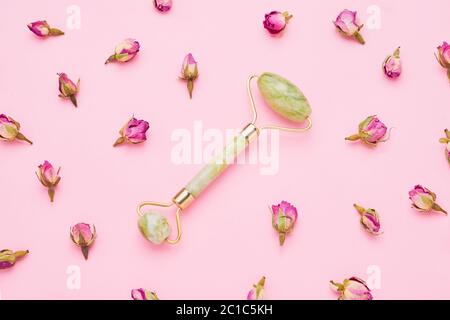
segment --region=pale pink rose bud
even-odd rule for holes
[[[54,201],[55,189],[56,187],[59,183],[61,179],[60,175],[59,177],[60,167],[56,172],[55,170],[51,163],[47,161],[44,161],[44,163],[38,166],[38,170],[36,173],[37,176],[42,185],[48,189],[48,193],[51,201],[52,203]]]
[[[140,45],[139,42],[134,39],[130,38],[128,38],[118,44],[115,49],[115,53],[108,58],[105,62],[105,64],[116,61],[119,62],[127,62],[133,59],[138,53],[140,49]]]
[[[14,141],[15,139],[25,141],[29,143],[29,144],[33,144],[30,140],[25,137],[20,131],[20,123],[14,120],[14,119],[3,114],[0,114],[0,140],[9,141]]]
[[[14,266],[18,259],[22,258],[23,257],[29,253],[29,251],[28,250],[22,251],[18,251],[14,252],[14,251],[7,249],[5,249],[0,251],[0,270],[2,269],[6,269],[11,268]]]
[[[155,293],[148,290],[146,289],[141,288],[137,289],[133,289],[131,292],[131,296],[133,300],[159,300],[158,296]]]
[[[292,17],[293,16],[286,12],[273,11],[265,15],[265,18],[263,22],[264,28],[268,30],[271,34],[277,34],[284,30],[287,24]]]
[[[189,53],[184,58],[181,70],[181,79],[186,80],[187,82],[187,86],[190,98],[192,99],[192,95],[194,84],[194,80],[196,80],[198,76],[198,65],[196,61],[191,53]]]
[[[346,9],[340,13],[334,23],[336,27],[340,33],[346,36],[355,38],[359,43],[364,45],[365,41],[359,32],[362,29],[363,25],[358,22],[357,16],[357,12],[354,12]]]
[[[147,140],[146,133],[149,128],[149,123],[144,120],[139,120],[133,117],[131,118],[119,132],[120,136],[113,145],[114,147],[123,143],[128,142],[134,144],[142,143]]]
[[[400,57],[400,46],[394,53],[386,58],[383,64],[383,69],[385,74],[390,78],[396,78],[400,76],[402,71],[402,65]]]
[[[286,234],[290,232],[293,228],[297,220],[298,215],[296,207],[287,202],[283,200],[280,204],[276,205],[272,205],[271,209],[272,217],[272,225],[274,229],[278,232],[279,236],[279,241],[280,245],[284,245]]]
[[[442,45],[437,47],[438,51],[435,55],[438,61],[443,68],[448,69],[450,68],[450,45],[446,42],[444,41]]]
[[[373,298],[371,291],[368,287],[366,283],[361,279],[356,277],[352,277],[344,280],[342,284],[334,282],[335,281],[330,281],[330,285],[331,289],[339,294],[338,300],[372,300]]]
[[[249,292],[247,296],[247,300],[263,300],[264,287],[265,283],[265,277],[262,277],[256,285],[253,285],[253,287]]]
[[[90,224],[83,223],[79,223],[70,228],[70,236],[73,243],[80,247],[83,255],[86,260],[88,259],[89,247],[93,244],[96,237],[96,229],[94,225]]]
[[[59,79],[59,90],[60,92],[59,97],[64,98],[70,99],[72,103],[76,108],[77,106],[77,102],[76,95],[78,94],[80,85],[80,80],[79,78],[76,85],[65,73],[58,73]]]
[[[356,134],[346,137],[345,140],[354,141],[361,140],[366,143],[374,146],[381,142],[384,142],[388,140],[388,138],[384,139],[387,132],[387,128],[384,123],[379,120],[376,116],[370,116],[363,121],[359,125],[359,130],[358,134]]]
[[[383,232],[381,232],[381,227],[380,218],[377,212],[373,209],[366,209],[356,204],[354,204],[355,209],[357,210],[360,215],[360,222],[366,231],[373,235],[379,235]]]
[[[423,212],[427,212],[436,211],[441,212],[447,215],[447,212],[436,203],[436,198],[437,198],[436,194],[426,188],[425,188],[420,185],[416,185],[409,193],[409,197],[412,202],[412,207],[417,210]]]
[[[446,144],[445,155],[450,165],[450,131],[447,129],[445,129],[445,137],[440,139],[440,143]]]
[[[172,6],[172,0],[154,0],[154,5],[156,9],[162,12],[166,12],[170,10]]]
[[[64,35],[64,32],[60,30],[55,28],[51,28],[48,23],[44,20],[45,21],[38,21],[30,23],[27,25],[30,31],[31,31],[36,35],[39,37],[57,36]]]

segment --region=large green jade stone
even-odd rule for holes
[[[267,104],[276,112],[285,118],[297,122],[302,122],[311,115],[311,108],[306,98],[299,88],[288,80],[276,74],[266,72],[259,76],[257,84],[262,95]]]

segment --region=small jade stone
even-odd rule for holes
[[[162,215],[158,213],[153,212],[149,212],[144,215],[139,219],[138,224],[140,230],[142,234],[146,239],[155,244],[160,244],[164,242],[169,236],[171,232],[170,226],[166,218]]]
[[[299,122],[303,122],[311,113],[311,108],[306,98],[297,86],[296,86],[288,80],[274,73],[264,73],[259,76],[257,84],[262,95],[267,104],[276,112],[282,116],[292,121]]]

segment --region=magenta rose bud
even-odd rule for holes
[[[11,250],[7,249],[0,251],[0,270],[5,269],[12,268],[18,260],[28,254],[29,252],[28,250],[22,251],[17,251],[15,252]]]
[[[360,30],[362,29],[363,25],[358,22],[357,16],[357,12],[354,12],[346,9],[340,13],[334,22],[334,24],[339,32],[344,35],[356,39],[359,43],[364,45],[365,41],[361,35]]]
[[[293,16],[286,12],[273,11],[265,15],[265,18],[263,22],[264,28],[268,30],[271,34],[277,34],[284,30],[287,24],[292,17]]]
[[[446,42],[444,41],[442,45],[437,48],[439,53],[435,54],[435,55],[440,65],[447,70],[447,75],[450,81],[450,45]]]
[[[106,64],[116,61],[119,62],[127,62],[133,59],[138,53],[140,49],[140,45],[139,42],[134,39],[130,38],[128,38],[118,44],[115,49],[115,53],[108,58],[105,63]]]
[[[158,296],[155,293],[148,290],[146,289],[141,288],[137,289],[133,289],[131,292],[131,296],[133,300],[159,300]]]
[[[20,131],[20,123],[14,120],[14,119],[3,114],[0,114],[0,140],[9,141],[19,140],[28,142],[29,144],[33,144],[33,142],[31,141],[23,135]]]
[[[416,185],[409,193],[409,197],[412,202],[412,207],[417,210],[423,212],[429,212],[433,211],[441,212],[447,215],[447,212],[436,203],[436,198],[437,198],[436,194],[426,188],[425,188],[420,185]]]
[[[55,28],[51,28],[48,23],[44,20],[45,21],[38,21],[30,23],[27,25],[30,31],[31,31],[36,35],[43,38],[51,36],[56,36],[65,35],[63,34],[65,33],[60,30]]]
[[[149,128],[149,123],[144,120],[139,120],[133,117],[131,118],[119,132],[120,136],[113,145],[114,147],[123,143],[128,142],[134,144],[142,143],[147,140],[146,133]]]
[[[266,277],[262,277],[256,285],[253,285],[253,287],[249,292],[247,296],[247,300],[262,300],[263,298],[264,289],[265,281]]]
[[[156,9],[162,12],[166,12],[170,10],[172,6],[172,0],[154,0],[154,5]]]
[[[377,212],[373,209],[366,209],[356,204],[354,204],[355,209],[357,210],[360,215],[360,222],[364,229],[371,234],[376,236],[381,234],[381,227],[380,218]]]
[[[83,223],[79,223],[70,228],[70,236],[73,243],[80,247],[83,255],[86,260],[88,259],[89,247],[93,244],[96,237],[96,229],[94,225],[90,224]]]
[[[196,61],[191,53],[189,53],[184,58],[181,70],[181,76],[180,78],[187,81],[187,86],[190,98],[192,99],[192,95],[194,84],[194,80],[196,80],[198,76],[198,65]]]
[[[337,283],[333,281],[330,281],[330,285],[331,289],[339,294],[338,300],[372,300],[373,298],[371,291],[368,287],[366,283],[361,279],[356,277],[352,277],[344,280],[343,283]]]
[[[401,74],[402,70],[402,66],[400,56],[400,48],[399,46],[394,53],[386,58],[383,64],[383,68],[385,75],[389,77],[390,78],[398,78]]]
[[[55,170],[51,163],[47,161],[44,161],[44,163],[38,166],[38,170],[36,173],[37,176],[42,185],[48,189],[48,193],[50,198],[50,201],[53,202],[54,201],[55,189],[56,187],[59,183],[61,179],[60,175],[59,177],[60,167],[56,172]]]
[[[440,139],[440,143],[446,144],[445,155],[447,159],[449,164],[450,164],[450,131],[447,129],[445,129],[445,137]]]
[[[379,120],[376,116],[370,116],[363,121],[359,125],[359,130],[358,134],[356,134],[346,137],[345,140],[354,141],[361,140],[366,143],[374,146],[381,142],[385,142],[389,139],[384,139],[387,132],[387,128],[385,124]]]
[[[297,209],[292,205],[289,202],[283,201],[277,205],[272,205],[271,209],[272,217],[272,225],[274,229],[278,232],[279,236],[279,242],[281,246],[284,244],[286,235],[288,233],[292,230],[297,220],[298,215],[297,213]]]
[[[58,73],[59,79],[59,90],[60,92],[59,97],[67,99],[70,99],[72,103],[76,108],[77,106],[77,102],[76,95],[78,94],[80,85],[80,80],[79,78],[76,85],[65,73]]]

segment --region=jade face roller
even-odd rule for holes
[[[183,211],[222,173],[249,144],[257,139],[261,130],[268,129],[275,129],[293,132],[303,132],[309,130],[312,125],[310,118],[311,108],[306,98],[297,86],[281,76],[271,73],[264,73],[259,76],[249,76],[247,83],[247,90],[253,115],[252,121],[224,148],[222,152],[200,170],[188,184],[175,195],[170,203],[162,203],[149,201],[139,204],[137,211],[140,217],[138,223],[139,228],[144,237],[153,243],[158,244],[165,242],[175,244],[179,242],[182,234],[180,216]],[[264,100],[273,110],[286,119],[300,123],[307,123],[304,127],[293,128],[270,125],[258,128],[256,124],[257,118],[257,112],[251,88],[252,79],[257,79],[257,85]],[[177,236],[173,239],[169,239],[171,229],[166,217],[155,211],[142,212],[145,207],[171,207],[176,206],[175,219],[176,217]]]

